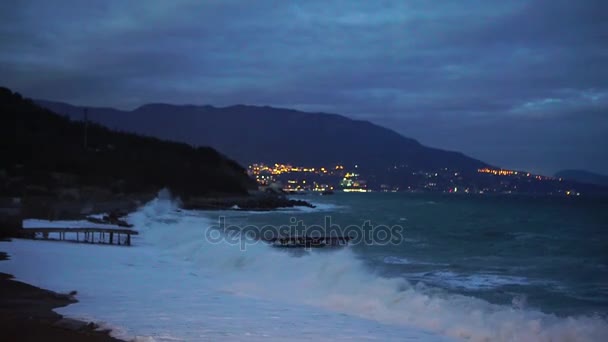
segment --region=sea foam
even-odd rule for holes
[[[403,340],[409,338],[427,341],[450,339],[474,341],[603,341],[608,334],[608,323],[601,317],[559,317],[522,306],[507,306],[491,304],[481,299],[449,293],[439,289],[420,284],[412,284],[401,278],[385,278],[374,273],[348,248],[332,253],[312,253],[296,258],[260,242],[247,245],[245,251],[238,245],[223,242],[211,243],[206,238],[213,223],[209,213],[178,210],[169,200],[155,200],[128,218],[142,234],[133,239],[135,247],[97,246],[31,241],[17,241],[0,245],[12,255],[12,261],[0,263],[0,270],[15,274],[18,278],[37,285],[60,291],[78,290],[80,303],[57,310],[74,317],[88,317],[121,327],[122,336],[152,335],[156,340],[179,338],[190,340],[221,338],[231,340],[293,339],[368,340]]]

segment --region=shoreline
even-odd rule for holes
[[[0,272],[0,322],[0,340],[11,341],[29,341],[52,340],[69,341],[119,342],[123,341],[110,336],[110,330],[98,330],[99,326],[92,322],[88,322],[67,318],[55,312],[55,308],[63,307],[77,302],[73,295],[67,294],[61,294],[34,286],[14,279],[12,275]],[[0,262],[9,259],[8,253],[0,252]]]
[[[161,189],[157,194],[147,193],[131,194],[127,196],[119,196],[115,198],[107,198],[103,201],[97,201],[90,199],[83,201],[62,201],[49,197],[0,197],[0,239],[7,238],[23,238],[23,220],[27,218],[53,221],[58,220],[84,220],[98,224],[105,224],[129,227],[122,218],[138,209],[155,198],[161,198],[158,196],[171,196],[170,192]],[[193,197],[183,200],[178,197],[174,198],[179,204],[179,209],[207,211],[224,210],[247,211],[272,211],[280,209],[298,207],[315,208],[315,205],[303,200],[291,199],[283,195],[271,193],[257,193],[244,196],[232,196],[222,195],[199,197]],[[91,214],[105,213],[103,218],[91,218]]]
[[[286,195],[262,193],[246,196],[226,196],[220,197],[216,196],[198,197],[192,197],[187,199],[181,200],[181,208],[188,210],[230,210],[253,211],[271,211],[285,208],[304,207],[313,208],[316,206],[306,201],[302,200],[290,199]]]

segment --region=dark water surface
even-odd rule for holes
[[[384,193],[340,194],[332,196],[307,195],[298,197],[318,204],[322,211],[299,212],[295,211],[227,217],[228,224],[246,223],[256,225],[291,225],[294,219],[303,221],[304,225],[323,225],[329,216],[333,224],[343,227],[362,224],[368,220],[374,225],[401,226],[403,231],[396,244],[373,245],[358,243],[350,247],[373,271],[387,277],[403,277],[411,283],[484,299],[492,303],[512,305],[517,308],[533,308],[560,315],[604,315],[608,313],[608,200],[577,198],[541,198],[506,196],[502,197]]]

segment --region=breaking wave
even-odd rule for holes
[[[492,304],[481,299],[450,293],[434,287],[411,283],[401,278],[386,278],[373,273],[349,248],[331,253],[311,253],[301,257],[295,257],[272,248],[262,243],[248,245],[245,252],[238,246],[225,243],[210,243],[203,239],[212,222],[204,213],[176,210],[176,206],[166,200],[156,200],[129,218],[142,233],[139,243],[155,245],[164,253],[186,262],[196,274],[204,274],[211,285],[240,296],[264,298],[287,303],[306,304],[386,323],[416,327],[458,339],[470,341],[603,341],[608,335],[608,323],[604,317],[594,316],[561,317],[525,307],[521,299],[515,298],[512,306]],[[503,284],[524,284],[525,279],[480,275],[463,278],[454,274],[436,274],[430,275],[450,281],[456,286],[497,286]],[[391,264],[409,263],[407,259],[388,257],[383,262]]]

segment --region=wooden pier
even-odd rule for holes
[[[111,228],[25,228],[20,230],[20,238],[37,239],[39,238],[47,240],[69,241],[87,243],[112,244],[131,246],[131,235],[138,235],[137,231],[129,229]],[[57,234],[56,237],[52,237],[51,234]]]

